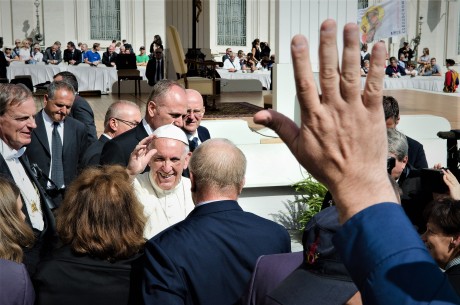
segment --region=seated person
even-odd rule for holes
[[[56,249],[51,257],[42,261],[34,279],[38,304],[56,305],[61,304],[89,304],[112,305],[140,304],[141,284],[141,267],[144,244],[143,233],[145,222],[142,206],[137,199],[128,175],[123,167],[116,165],[90,168],[83,171],[67,190],[65,198],[57,211],[56,224],[58,234],[62,242],[62,246]]]
[[[229,55],[229,58],[226,59],[223,64],[223,68],[226,69],[230,72],[235,72],[239,70],[241,70],[240,61],[240,60],[236,58],[234,53],[232,52],[231,52],[227,55]]]
[[[367,60],[364,60],[363,66],[361,68],[361,76],[366,76],[369,70],[370,62],[370,61],[366,59]]]
[[[450,283],[458,295],[460,295],[460,200],[447,197],[433,202],[428,213],[427,231],[422,235],[422,239],[433,258],[440,268],[444,270]]]
[[[243,50],[239,50],[237,54],[238,60],[239,58],[240,65],[242,70],[246,69],[246,59],[245,59],[246,57]]]
[[[401,53],[400,56],[398,63],[398,65],[402,67],[404,69],[406,69],[406,63],[404,54]]]
[[[52,64],[55,65],[59,64],[62,60],[61,52],[59,49],[59,45],[55,43],[50,47],[46,49],[44,54],[43,61],[48,64]]]
[[[7,62],[18,61],[19,59],[19,57],[12,52],[12,48],[10,47],[5,47],[4,50],[4,54],[7,61]]]
[[[112,45],[110,45],[107,49],[107,51],[103,53],[102,62],[102,63],[108,67],[111,67],[116,66],[116,59],[118,54],[115,51],[115,47]]]
[[[398,65],[397,59],[394,57],[390,57],[390,65],[386,67],[385,74],[390,77],[393,78],[398,78],[402,76],[406,75],[405,71],[402,67]]]
[[[414,77],[418,75],[418,72],[416,68],[416,64],[413,62],[409,62],[407,65],[406,70],[405,68],[406,75],[411,75],[409,76]]]
[[[257,262],[250,283],[249,291],[242,297],[242,305],[263,305],[318,304],[338,305],[347,304],[362,304],[358,290],[351,278],[332,243],[333,236],[340,228],[336,206],[327,208],[313,216],[311,220],[307,223],[303,235],[303,252],[266,255],[260,257]],[[304,299],[309,301],[303,303]]]
[[[32,59],[35,63],[42,62],[43,62],[43,53],[41,52],[41,48],[39,44],[38,43],[33,46],[33,51],[32,49],[31,56],[34,58]]]
[[[64,62],[66,62],[70,65],[78,65],[80,62],[81,64],[82,55],[81,51],[77,49],[74,43],[75,42],[70,41],[67,43],[67,47],[65,51],[64,49]]]
[[[422,70],[420,74],[422,76],[441,76],[441,68],[436,63],[436,58],[432,57],[430,61],[430,64],[427,64],[424,66],[429,68],[422,68]]]
[[[141,46],[139,52],[140,50],[140,54],[136,56],[136,62],[137,66],[146,66],[149,60],[149,56],[146,53],[145,47],[143,46]]]
[[[260,66],[260,62],[254,57],[253,53],[247,53],[246,68],[252,71],[253,71],[257,70]]]
[[[222,57],[222,62],[224,62],[228,59],[230,58],[230,53],[232,52],[232,48],[228,48],[227,47],[226,52]]]
[[[97,66],[101,61],[101,57],[99,53],[100,49],[100,44],[98,43],[94,43],[93,46],[92,50],[88,50],[84,55],[84,62],[91,65],[92,66]]]

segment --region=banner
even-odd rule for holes
[[[407,6],[406,0],[390,0],[367,8],[358,10],[358,23],[360,27],[362,43],[368,43],[380,40],[386,38],[406,34],[407,28]]]

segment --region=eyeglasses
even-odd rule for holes
[[[132,128],[137,127],[135,126],[139,125],[140,122],[136,122],[136,121],[133,122],[117,118],[114,118],[114,119],[123,123],[131,127]]]
[[[204,109],[188,109],[187,112],[187,116],[191,116],[193,112],[194,117],[195,116],[198,117],[202,117],[204,113]]]
[[[155,52],[155,54],[162,54],[162,52]]]
[[[15,42],[15,44],[20,44],[22,42]]]

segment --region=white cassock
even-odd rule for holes
[[[144,213],[147,218],[147,221],[144,232],[144,237],[148,239],[167,228],[183,220],[195,208],[191,196],[191,184],[190,179],[183,177],[175,188],[171,190],[163,190],[158,187],[150,175],[150,171],[137,176],[133,183],[137,195],[139,200],[144,207]]]

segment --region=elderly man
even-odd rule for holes
[[[41,111],[37,113],[36,119],[37,127],[32,133],[32,139],[27,151],[27,155],[32,163],[36,163],[42,171],[44,177],[41,181],[43,187],[47,189],[57,205],[59,205],[62,199],[62,193],[66,186],[70,184],[77,175],[81,160],[87,147],[88,140],[86,130],[84,124],[68,116],[75,98],[75,92],[73,86],[66,82],[62,81],[51,83],[48,88],[48,92],[44,98],[44,107]]]
[[[187,114],[185,118],[183,129],[187,135],[189,143],[190,151],[192,152],[203,142],[210,139],[210,134],[207,128],[203,126],[199,126],[204,115],[205,111],[204,103],[201,94],[197,91],[193,89],[186,89],[187,101]]]
[[[48,64],[58,65],[62,60],[61,50],[59,49],[59,45],[58,45],[55,43],[50,47],[46,49],[44,54],[43,61]]]
[[[175,82],[170,80],[162,80],[155,85],[148,99],[145,116],[141,124],[126,133],[107,142],[104,146],[101,156],[100,164],[118,164],[127,166],[132,152],[138,143],[153,132],[157,128],[164,125],[172,123],[179,127],[183,127],[183,121],[187,112],[187,99],[185,89]]]
[[[246,165],[245,155],[227,139],[211,139],[199,146],[193,154],[189,165],[192,197],[195,207],[185,220],[163,231],[151,239],[146,245],[146,256],[144,274],[144,303],[149,304],[175,304],[225,305],[235,304],[244,291],[258,257],[262,255],[290,252],[290,239],[286,230],[281,226],[271,221],[243,211],[237,201],[244,185]]]
[[[86,151],[82,160],[82,167],[93,166],[99,165],[100,161],[100,158],[104,144],[110,140],[136,127],[142,121],[140,109],[138,105],[130,101],[121,100],[111,104],[106,112],[104,120],[104,132],[97,141],[91,144]]]
[[[132,154],[127,170],[131,176],[136,176],[134,182],[134,187],[138,196],[139,200],[144,206],[144,213],[147,217],[147,221],[144,232],[144,238],[149,239],[158,233],[184,219],[194,208],[190,190],[191,186],[190,180],[182,176],[182,171],[187,167],[190,155],[189,151],[187,138],[182,130],[174,125],[169,124],[160,127],[155,130],[151,136],[141,141]],[[150,171],[140,174],[145,168],[147,164],[150,166]]]
[[[228,54],[228,58],[224,61],[223,66],[223,68],[228,70],[230,72],[234,72],[242,69],[241,68],[239,57],[238,59],[233,52],[231,52]]]
[[[103,53],[102,59],[102,63],[108,67],[112,67],[116,66],[116,59],[118,54],[116,53],[115,52],[115,47],[112,43],[108,48],[106,52]]]
[[[39,261],[49,250],[55,231],[54,217],[51,211],[51,201],[46,201],[46,196],[43,189],[37,180],[30,166],[29,160],[25,154],[26,146],[30,144],[33,130],[37,127],[34,117],[36,112],[35,102],[30,91],[22,85],[4,84],[0,84],[0,173],[14,181],[21,191],[22,211],[26,217],[25,221],[34,231],[36,242],[31,248],[24,249],[24,262],[30,275],[34,274]]]
[[[460,299],[453,290],[447,279],[427,251],[425,246],[400,207],[386,170],[387,156],[385,127],[381,103],[383,92],[383,69],[386,53],[384,43],[374,44],[369,72],[362,92],[359,72],[359,27],[352,23],[346,24],[343,33],[343,53],[341,66],[337,49],[337,25],[334,20],[328,19],[321,24],[319,42],[319,75],[322,97],[318,93],[310,61],[309,45],[305,36],[297,35],[292,39],[291,50],[301,122],[297,124],[288,118],[274,111],[263,110],[254,116],[255,123],[262,124],[275,130],[303,167],[319,181],[323,182],[331,192],[337,207],[339,220],[342,226],[333,239],[333,243],[361,294],[363,304],[411,304],[424,302],[432,305],[451,304],[460,304]]]

